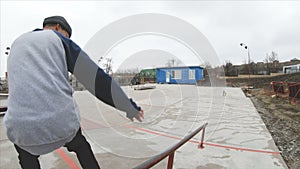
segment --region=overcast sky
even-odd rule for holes
[[[154,13],[165,14],[179,18],[189,23],[199,30],[209,41],[215,50],[219,58],[220,63],[225,63],[226,60],[230,61],[235,64],[240,64],[246,61],[247,55],[247,51],[238,45],[242,42],[249,46],[251,60],[256,61],[263,61],[267,53],[274,51],[278,54],[279,61],[286,61],[295,58],[300,59],[300,2],[296,1],[292,1],[288,2],[284,1],[256,1],[252,2],[244,1],[214,1],[210,2],[200,1],[183,2],[179,1],[172,2],[168,1],[140,2],[130,1],[115,1],[111,2],[99,1],[1,1],[1,72],[0,76],[3,76],[6,69],[6,61],[5,48],[11,45],[15,38],[24,33],[37,28],[41,28],[43,19],[46,17],[54,15],[61,15],[65,17],[73,28],[72,40],[83,48],[94,35],[104,27],[122,18],[137,14],[150,13]],[[200,64],[206,60],[194,61],[191,53],[185,47],[170,39],[154,36],[144,36],[146,37],[131,38],[112,49],[110,53],[118,54],[127,57],[131,56],[138,57],[137,54],[144,54],[149,58],[149,53],[141,51],[149,51],[149,49],[156,49],[151,54],[160,54],[167,53],[183,61],[186,65],[191,64]],[[114,64],[114,68],[119,67],[122,63],[131,64],[115,56]],[[154,63],[152,61],[150,66],[160,66],[165,64],[166,58],[160,63]],[[120,31],[127,28],[120,27]],[[100,58],[92,58],[96,61]],[[181,52],[175,51],[180,49]]]

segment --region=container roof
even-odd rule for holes
[[[205,69],[203,67],[199,66],[175,66],[173,67],[157,67],[157,69],[173,69],[186,68],[196,68]]]

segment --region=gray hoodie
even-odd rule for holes
[[[121,88],[114,82],[114,80],[95,64],[83,50],[71,40],[58,32],[50,30],[36,30],[32,32],[26,33],[15,40],[11,47],[10,54],[8,58],[8,79],[9,87],[8,110],[4,118],[4,123],[8,138],[15,144],[34,155],[40,155],[48,153],[64,145],[72,140],[80,127],[80,119],[79,112],[73,97],[73,90],[69,82],[68,72],[73,73],[80,82],[94,95],[102,101],[122,111],[126,112],[128,118],[134,118],[141,109],[132,100],[128,98]]]

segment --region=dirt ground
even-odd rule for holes
[[[279,149],[282,153],[282,157],[283,157],[287,165],[291,169],[300,169],[300,99],[297,105],[292,105],[287,98],[277,97],[272,97],[266,93],[265,93],[263,89],[252,89],[252,95],[251,99],[258,111],[271,134],[275,142]]]

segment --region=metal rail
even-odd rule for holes
[[[185,137],[176,144],[169,148],[163,152],[159,154],[154,156],[148,160],[139,165],[133,168],[136,169],[148,169],[153,166],[157,164],[168,156],[169,156],[168,162],[167,169],[172,169],[175,151],[192,138],[202,130],[202,136],[201,141],[199,145],[199,148],[204,148],[203,145],[205,129],[208,123],[205,123],[194,131]]]

